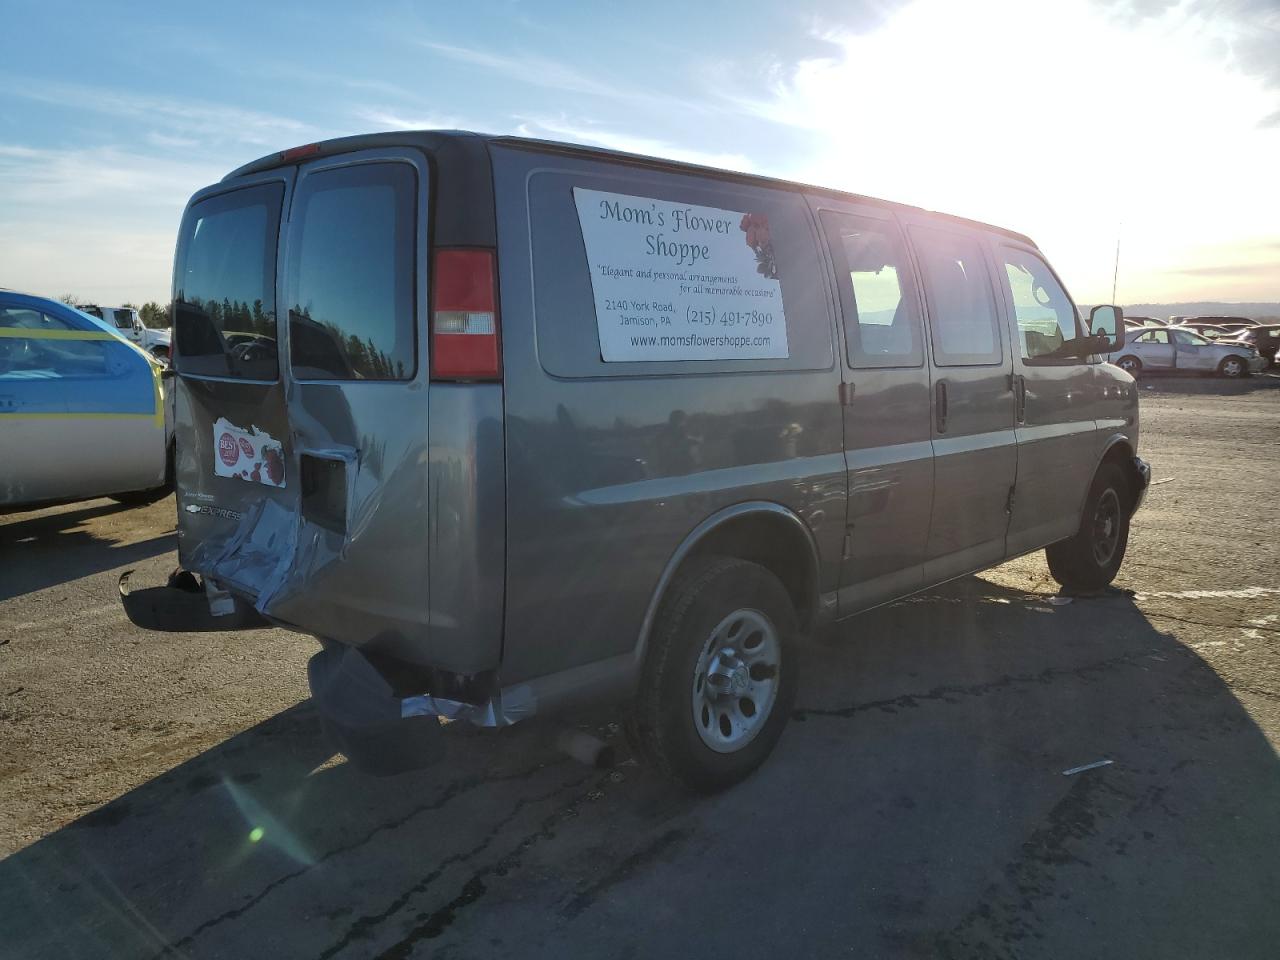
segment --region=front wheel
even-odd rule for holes
[[[679,573],[680,581],[665,598],[654,628],[627,731],[635,752],[660,770],[698,792],[720,791],[742,780],[762,764],[777,743],[791,711],[797,687],[793,639],[797,631],[796,614],[785,588],[769,571],[756,564],[730,557],[692,559]]]
[[[1240,378],[1246,375],[1248,371],[1247,364],[1242,358],[1234,356],[1228,356],[1222,360],[1219,366],[1218,371],[1221,376],[1233,379]]]
[[[1142,362],[1136,357],[1131,355],[1127,355],[1120,358],[1116,363],[1120,368],[1136,378],[1139,374],[1142,368]]]
[[[1124,559],[1129,534],[1131,497],[1127,480],[1119,465],[1108,462],[1099,469],[1089,492],[1079,530],[1074,536],[1046,548],[1046,556],[1051,574],[1058,583],[1069,590],[1094,591],[1104,588],[1113,581]]]

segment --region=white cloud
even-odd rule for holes
[[[654,107],[669,112],[703,114],[723,110],[719,105],[691,96],[675,96],[651,92],[637,81],[623,85],[607,82],[564,63],[547,57],[524,53],[511,55],[430,41],[420,41],[421,45],[447,58],[481,68],[491,73],[506,77],[520,84],[603,98],[619,102]]]
[[[789,165],[786,176],[987,220],[1028,233],[1042,245],[1080,299],[1095,302],[1110,296],[1116,229],[1124,222],[1119,297],[1133,300],[1172,297],[1251,299],[1280,298],[1280,279],[1188,276],[1175,284],[1168,271],[1197,265],[1196,244],[1230,245],[1247,236],[1274,236],[1280,213],[1274,170],[1280,151],[1280,129],[1259,129],[1275,102],[1261,79],[1225,68],[1222,49],[1175,5],[1156,17],[1126,26],[1082,0],[1036,5],[1033,19],[1021,0],[952,3],[947,0],[914,0],[869,33],[824,35],[840,53],[776,68],[764,92],[727,87],[722,96],[746,114],[805,133],[813,143],[812,152]]]
[[[186,98],[178,99],[160,96],[141,95],[101,87],[59,83],[35,82],[8,77],[3,80],[8,95],[66,108],[141,121],[151,126],[162,125],[164,134],[216,144],[244,144],[278,149],[283,141],[304,141],[315,138],[317,132],[314,127],[296,120],[254,110]]]
[[[365,107],[356,109],[355,114],[358,119],[374,128],[398,131],[406,130],[459,129],[463,127],[456,118],[448,115],[420,114],[406,115],[391,109]]]
[[[127,202],[131,206],[138,205],[180,209],[196,189],[220,178],[227,171],[203,162],[169,160],[132,152],[118,147],[69,150],[43,149],[0,144],[0,204],[10,208],[21,206],[29,207],[79,209],[91,201]]]

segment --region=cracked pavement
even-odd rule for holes
[[[327,749],[306,698],[304,666],[315,641],[274,629],[226,634],[145,634],[125,621],[114,594],[123,569],[155,581],[174,565],[173,500],[131,511],[100,501],[0,518],[0,952],[6,957],[671,957],[713,952],[739,956],[1272,958],[1280,932],[1274,892],[1280,884],[1280,545],[1280,377],[1257,377],[1243,384],[1170,378],[1142,381],[1143,449],[1158,479],[1137,519],[1116,590],[1060,605],[1039,553],[859,617],[803,645],[798,709],[774,756],[755,777],[717,798],[690,798],[632,762],[607,710],[572,719],[618,740],[620,767],[591,771],[554,751],[554,726],[534,721],[494,733],[454,724],[442,729],[443,756],[432,769],[379,780],[360,774]],[[1105,759],[1113,763],[1065,777],[1063,771]]]

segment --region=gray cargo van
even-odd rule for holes
[[[453,131],[356,136],[283,151],[242,167],[191,198],[178,237],[174,281],[180,574],[172,582],[238,625],[256,617],[317,636],[323,645],[309,669],[317,707],[347,753],[372,756],[424,716],[502,725],[605,697],[621,704],[636,753],[697,790],[721,789],[752,772],[774,747],[794,703],[796,638],[831,622],[1034,550],[1046,549],[1052,574],[1070,590],[1099,590],[1115,577],[1150,471],[1138,457],[1138,397],[1133,378],[1101,359],[1124,342],[1120,310],[1097,306],[1087,326],[1035,243],[1014,231],[837,191],[564,144]],[[235,351],[227,336],[251,333],[276,349]]]

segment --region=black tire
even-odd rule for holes
[[[1231,379],[1238,379],[1247,377],[1249,373],[1247,361],[1240,357],[1232,355],[1224,358],[1220,363],[1217,371],[1220,376]]]
[[[1116,365],[1136,378],[1142,371],[1142,363],[1140,359],[1135,356],[1129,355],[1125,355],[1116,360]]]
[[[1089,491],[1079,529],[1074,536],[1049,546],[1045,551],[1051,575],[1067,590],[1086,592],[1101,590],[1113,581],[1124,559],[1129,533],[1132,498],[1127,476],[1117,463],[1105,463],[1099,468]]]
[[[630,743],[639,758],[698,793],[720,791],[744,779],[763,763],[778,741],[794,706],[797,668],[794,639],[798,629],[795,609],[783,585],[766,568],[737,558],[711,557],[692,559],[681,568],[657,615],[633,707],[625,727]],[[773,686],[773,703],[759,720],[754,704],[743,723],[757,725],[742,746],[719,752],[708,745],[696,725],[695,700],[706,681],[699,664],[712,646],[716,628],[741,613],[773,628],[779,658],[773,674],[762,674]],[[719,715],[722,724],[728,715],[742,717],[753,693],[744,693],[739,700],[736,687],[728,687],[728,711]],[[741,647],[748,649],[753,638],[742,634]],[[760,682],[753,665],[748,672],[751,681]]]

